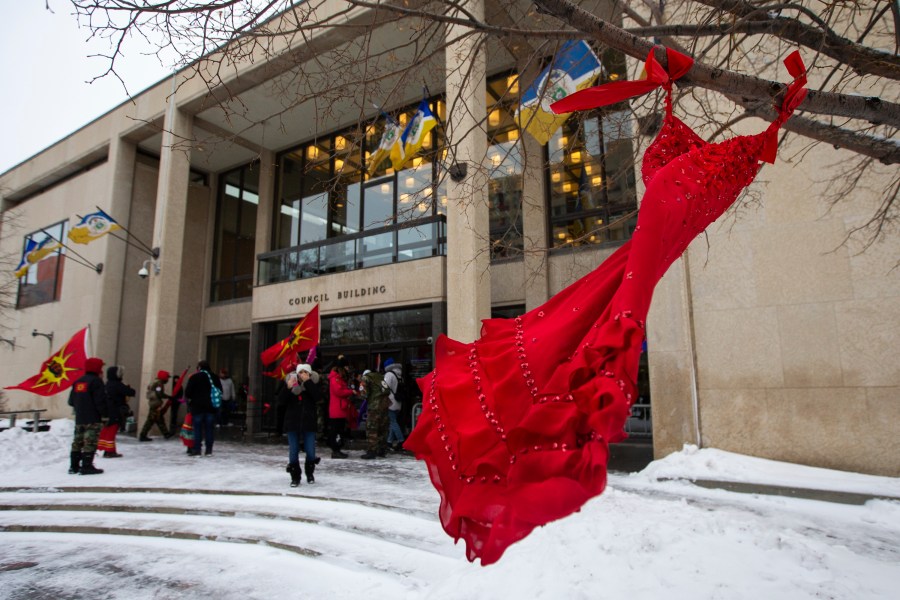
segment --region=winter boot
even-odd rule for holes
[[[377,455],[376,453],[370,450],[369,450],[360,456],[360,458],[364,460],[368,460],[375,459]]]
[[[331,458],[336,459],[345,459],[349,457],[349,455],[339,450],[333,450],[332,453]]]
[[[288,471],[291,477],[291,487],[298,487],[301,482],[301,472],[299,462],[295,463],[290,463],[288,466]]]
[[[142,442],[150,442],[154,440],[145,435],[141,435],[139,438],[139,441]]]
[[[80,475],[87,475],[100,474],[105,472],[101,469],[96,468],[93,466],[94,452],[82,453],[81,458],[81,464]]]
[[[311,484],[315,482],[314,473],[316,465],[318,462],[318,458],[314,460],[309,460],[305,461],[304,469],[308,484]]]
[[[78,474],[80,470],[81,454],[80,452],[76,452],[72,451],[74,452],[70,452],[70,468],[68,472],[70,474]]]

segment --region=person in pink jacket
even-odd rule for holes
[[[345,357],[341,354],[335,361],[329,374],[329,415],[328,444],[332,451],[332,458],[346,459],[349,455],[341,451],[341,446],[345,437],[347,419],[353,393],[348,384],[349,374]]]

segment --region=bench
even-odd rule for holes
[[[29,410],[9,411],[0,411],[0,418],[7,416],[9,417],[9,423],[8,428],[12,428],[16,426],[17,417],[21,414],[32,415],[31,427],[30,431],[36,432],[49,430],[49,420],[40,420],[40,414],[47,411],[47,409],[27,409]],[[28,430],[27,423],[24,429]]]

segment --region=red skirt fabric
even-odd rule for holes
[[[117,422],[102,428],[99,434],[97,448],[98,451],[116,453],[116,442],[115,440],[119,426]]]
[[[187,448],[194,448],[194,439],[192,421],[192,415],[189,411],[186,415],[181,428],[180,435],[181,440]]]

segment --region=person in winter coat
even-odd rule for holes
[[[390,402],[390,390],[383,375],[375,371],[366,370],[363,374],[363,382],[362,387],[365,391],[367,406],[366,433],[366,452],[359,458],[367,460],[385,456],[388,443],[388,436],[389,424],[388,409]]]
[[[149,412],[144,424],[140,432],[139,441],[144,442],[148,442],[153,440],[147,436],[155,423],[160,431],[166,439],[172,438],[174,434],[170,432],[162,416],[161,410],[165,401],[170,396],[165,393],[165,387],[168,382],[170,377],[170,373],[164,370],[159,370],[155,380],[148,386],[146,395],[149,405]]]
[[[219,371],[219,377],[222,387],[223,392],[220,413],[220,425],[225,426],[230,424],[232,414],[236,409],[236,394],[234,382],[231,378],[228,370],[222,367]]]
[[[198,362],[197,371],[189,378],[185,388],[185,395],[193,421],[194,445],[190,454],[199,457],[204,438],[206,440],[205,455],[211,455],[214,442],[215,422],[218,406],[221,401],[222,386],[217,375],[212,372],[209,364],[205,359]]]
[[[71,388],[68,404],[74,408],[75,416],[74,438],[71,448],[69,473],[87,475],[104,473],[102,469],[97,469],[92,465],[97,446],[99,433],[108,416],[108,403],[104,384],[101,376],[104,363],[100,358],[92,357],[85,360],[85,374],[77,380]]]
[[[404,436],[398,418],[402,405],[399,399],[399,386],[402,385],[402,366],[389,357],[385,362],[385,371],[384,380],[390,390],[390,405],[388,408],[389,430],[387,442],[393,450],[399,451],[402,447]]]
[[[286,385],[280,390],[277,402],[284,407],[284,430],[288,437],[289,449],[289,460],[287,470],[291,477],[291,487],[297,487],[300,483],[299,453],[301,441],[306,455],[304,470],[308,483],[315,483],[314,475],[315,467],[320,461],[316,454],[317,410],[318,398],[318,375],[308,363],[296,366],[296,372],[288,375],[285,379]]]
[[[332,451],[332,458],[346,459],[349,455],[341,451],[341,442],[345,436],[345,431],[351,399],[353,393],[349,386],[349,373],[347,367],[346,359],[341,355],[336,360],[329,375],[329,415],[328,444]]]
[[[112,366],[107,369],[106,393],[108,404],[108,425],[101,430],[98,443],[98,450],[103,451],[103,458],[114,458],[123,456],[117,452],[116,437],[118,430],[124,429],[127,416],[130,411],[127,399],[136,395],[136,391],[123,382],[124,366]]]

